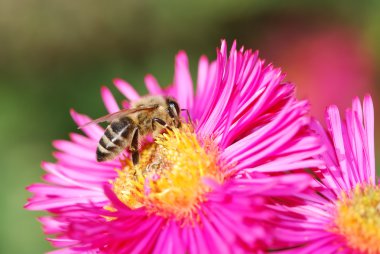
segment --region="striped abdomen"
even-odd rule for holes
[[[127,147],[130,146],[134,135],[137,134],[137,128],[133,120],[128,117],[124,117],[115,120],[110,123],[106,129],[104,134],[100,140],[97,149],[97,160],[98,162],[110,160],[114,159],[118,155]]]

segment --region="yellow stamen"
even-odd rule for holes
[[[195,222],[197,219],[197,210],[200,204],[205,201],[206,195],[212,188],[203,181],[207,178],[219,183],[224,182],[224,177],[218,157],[219,152],[217,148],[211,140],[207,139],[202,139],[202,146],[198,140],[196,134],[192,132],[190,127],[185,125],[180,129],[174,129],[156,137],[155,142],[141,151],[139,165],[133,166],[129,159],[125,161],[122,170],[118,171],[118,178],[113,181],[113,190],[119,199],[129,207],[133,209],[141,207],[145,207],[149,213],[153,213],[168,218],[174,218],[186,222]]]
[[[380,187],[371,185],[363,186],[358,185],[348,194],[343,194],[341,199],[337,202],[337,206],[335,224],[336,225],[335,230],[346,238],[348,245],[352,248],[361,252],[371,254],[380,253]]]

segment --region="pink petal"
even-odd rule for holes
[[[94,140],[98,141],[102,135],[103,135],[104,131],[101,127],[96,124],[91,124],[81,129],[88,137]],[[78,126],[82,126],[82,125],[86,124],[91,121],[91,117],[90,119],[88,116],[80,114],[76,112],[73,109],[69,111],[73,119]]]
[[[158,95],[163,94],[163,92],[159,84],[155,78],[155,77],[149,74],[147,75],[146,75],[144,80],[149,93],[150,94],[154,95]]]
[[[182,108],[187,109],[192,108],[193,104],[193,84],[190,73],[188,63],[188,59],[186,54],[184,51],[180,51],[177,55],[175,61],[174,85],[176,89],[176,97],[178,101]]]
[[[364,116],[365,114],[364,121],[369,151],[368,152],[370,167],[370,177],[369,181],[370,179],[374,185],[375,184],[376,172],[375,163],[374,134],[374,108],[372,99],[370,95],[366,95],[364,99]]]
[[[119,111],[120,109],[114,97],[111,92],[108,88],[103,86],[101,89],[101,95],[106,108],[109,113],[113,113]]]
[[[114,79],[113,81],[118,90],[128,99],[131,101],[135,101],[139,99],[140,97],[138,93],[136,91],[130,84],[125,81],[121,79]]]

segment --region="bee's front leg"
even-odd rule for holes
[[[136,127],[133,132],[132,140],[129,149],[132,154],[132,161],[134,165],[137,165],[139,161],[138,143],[139,133],[138,128]]]
[[[154,124],[158,124],[164,128],[168,129],[168,130],[172,131],[171,127],[163,120],[159,118],[153,118],[152,121],[152,128],[154,132],[156,129],[156,125]]]

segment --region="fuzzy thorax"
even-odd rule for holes
[[[198,139],[197,135],[191,131],[190,127],[185,125],[180,129],[174,129],[156,137],[155,142],[147,146],[141,151],[139,164],[135,166],[128,160],[123,161],[123,169],[118,172],[118,178],[113,181],[113,190],[121,201],[129,207],[133,209],[144,207],[151,214],[155,214],[167,218],[173,218],[184,223],[188,222],[192,223],[197,222],[201,204],[207,200],[207,193],[211,191],[211,187],[206,183],[206,179],[219,183],[223,182],[224,178],[221,166],[218,157],[219,152],[217,148],[210,139]]]
[[[380,187],[378,186],[369,185],[365,186],[357,185],[350,193],[341,195],[342,197],[337,204],[335,223],[337,232],[345,237],[348,245],[352,248],[361,252],[371,254],[380,253]]]

